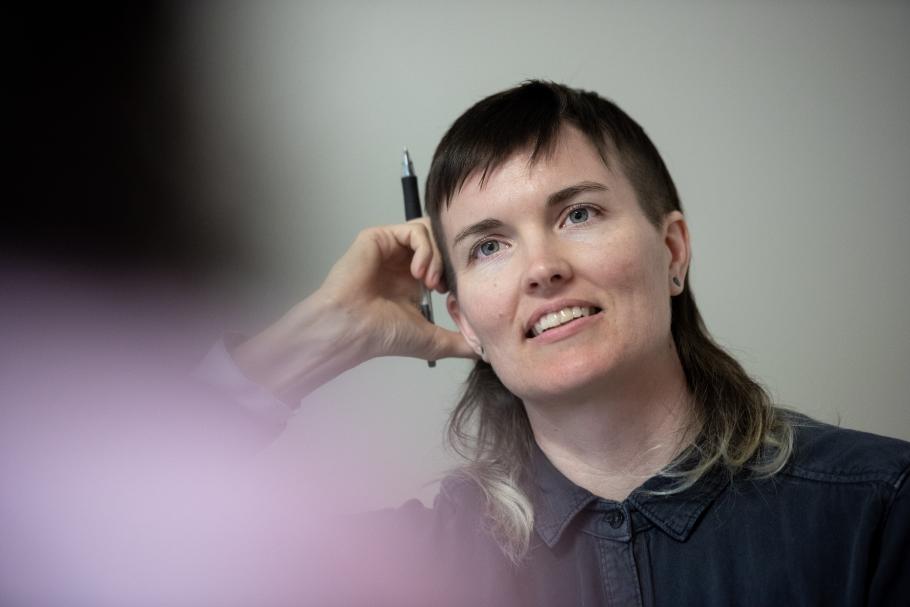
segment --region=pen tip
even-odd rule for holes
[[[408,177],[413,176],[414,172],[412,163],[410,157],[409,153],[406,147],[403,149],[402,164],[402,177]]]

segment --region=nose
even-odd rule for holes
[[[553,246],[542,246],[535,248],[534,254],[530,257],[523,280],[524,290],[528,293],[547,294],[560,288],[572,278],[572,272],[571,265],[565,257]]]

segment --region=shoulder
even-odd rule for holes
[[[842,428],[814,420],[802,414],[787,412],[786,416],[794,431],[794,448],[789,462],[781,473],[810,480],[838,483],[853,483],[874,482],[888,485],[893,489],[898,489],[904,484],[910,471],[910,442],[860,431]]]
[[[404,528],[421,529],[427,532],[436,528],[435,534],[441,528],[475,526],[482,520],[485,502],[482,491],[476,482],[463,476],[453,474],[442,479],[439,490],[430,508],[418,499],[411,499],[397,507],[364,512],[355,516],[369,525],[384,528],[392,528],[399,532]]]
[[[439,492],[434,503],[434,510],[451,514],[456,514],[469,520],[481,520],[485,509],[486,499],[482,489],[476,481],[464,475],[455,473],[447,476],[441,482]]]
[[[462,500],[465,499],[474,500],[481,496],[482,492],[476,481],[462,473],[452,473],[443,478],[441,482],[440,495],[448,499]]]
[[[464,587],[463,580],[476,580],[488,571],[498,571],[500,558],[494,545],[482,531],[482,514],[476,508],[479,489],[475,492],[470,481],[446,476],[431,507],[416,499],[408,500],[398,507],[375,510],[354,515],[354,521],[343,521],[341,532],[331,534],[328,549],[333,554],[338,555],[326,580],[321,582],[328,588],[323,594],[332,598],[321,603],[313,601],[306,604],[361,605],[427,605],[450,604],[451,597],[461,591],[469,592],[475,587]],[[351,584],[350,572],[356,572],[356,584]]]

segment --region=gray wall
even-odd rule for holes
[[[909,5],[905,3],[818,2],[298,2],[196,3],[183,21],[187,75],[207,164],[206,213],[235,232],[248,263],[224,275],[246,313],[235,328],[254,331],[312,291],[362,226],[402,221],[398,157],[405,144],[412,151],[422,184],[435,145],[452,120],[479,98],[529,78],[546,78],[597,91],[614,100],[645,126],[664,156],[680,190],[693,238],[692,285],[710,329],[771,391],[777,401],[844,426],[910,439],[910,324],[906,303],[910,294],[910,150]],[[357,500],[358,509],[392,505],[410,496],[432,497],[433,486],[423,486],[456,460],[442,450],[442,426],[470,364],[444,360],[434,371],[418,360],[389,358],[364,364],[312,395],[286,434],[266,453],[285,484],[307,486],[319,471],[328,472],[337,493]],[[443,302],[437,299],[437,316],[445,317]]]

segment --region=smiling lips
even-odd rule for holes
[[[532,326],[528,333],[528,337],[532,338],[536,337],[549,330],[570,322],[578,318],[589,316],[599,312],[599,308],[588,306],[567,306],[556,311],[542,314]]]

